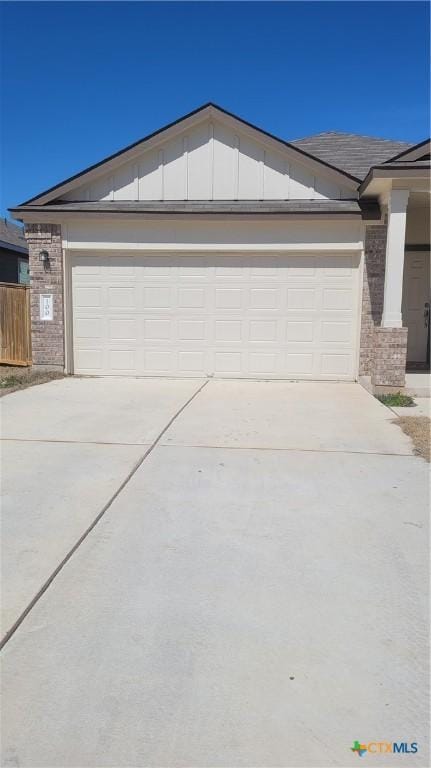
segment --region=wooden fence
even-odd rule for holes
[[[8,283],[0,283],[0,363],[26,366],[31,364],[31,333],[30,310],[30,286]]]

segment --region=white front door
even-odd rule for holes
[[[427,361],[428,325],[429,321],[426,317],[426,304],[430,302],[431,295],[430,280],[430,251],[419,251],[417,252],[405,252],[402,312],[404,326],[408,327],[408,339],[407,358],[408,362],[422,363]]]
[[[190,376],[353,380],[357,369],[358,285],[359,254],[314,254],[244,255],[203,253],[194,255],[93,253],[76,253],[72,260],[74,371],[81,374],[119,375]]]

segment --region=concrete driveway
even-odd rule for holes
[[[143,767],[354,766],[359,757],[349,750],[354,740],[419,742],[418,754],[378,756],[379,765],[427,765],[427,668],[428,466],[412,454],[410,441],[391,421],[394,415],[356,384],[127,379],[65,379],[9,395],[2,400],[3,540],[3,688],[7,703],[2,716],[3,765],[62,768]]]

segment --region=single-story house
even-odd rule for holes
[[[404,386],[406,365],[426,366],[429,361],[430,244],[429,211],[430,171],[430,140],[417,144],[332,132],[287,142],[210,103],[10,210],[24,222],[30,255],[33,364],[60,368],[69,373],[96,375],[200,376],[340,380],[362,380],[375,388]]]
[[[0,282],[28,284],[29,280],[29,259],[28,248],[23,228],[17,225],[5,218],[0,218]]]

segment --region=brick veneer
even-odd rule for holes
[[[61,229],[58,224],[26,224],[25,229],[25,234],[29,249],[29,263],[31,294],[32,353],[33,365],[54,368],[64,368],[64,320],[63,297],[63,263],[61,237]],[[53,321],[40,321],[40,296],[43,293],[53,294]],[[39,259],[39,254],[41,250],[46,250],[49,254],[49,267],[47,270],[44,265]]]
[[[361,323],[359,376],[370,376],[373,385],[378,386],[402,387],[405,383],[405,370],[407,347],[407,328],[384,328],[380,327],[383,310],[387,229],[386,225],[366,227],[366,232],[364,254],[364,266]]]
[[[374,332],[375,344],[375,348],[371,379],[372,384],[376,386],[380,386],[403,387],[405,383],[405,376],[408,328],[376,328]]]
[[[372,372],[375,342],[374,332],[376,327],[380,326],[383,311],[385,264],[385,257],[387,228],[384,224],[379,226],[366,226],[366,232],[364,254],[364,266],[361,321],[360,348],[359,375],[364,376],[370,376]]]

